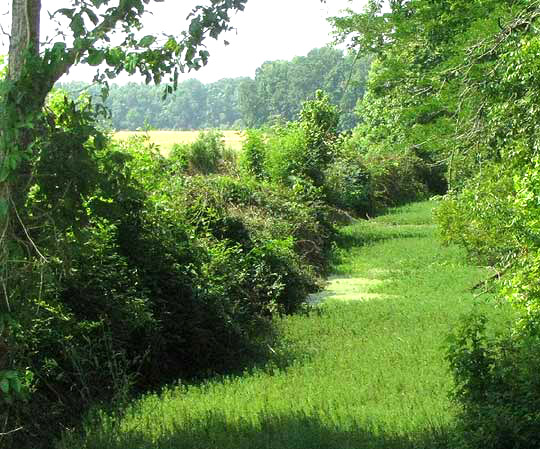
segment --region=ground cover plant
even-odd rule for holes
[[[357,298],[351,302],[329,297],[306,314],[284,317],[279,324],[281,341],[273,347],[274,357],[267,364],[247,370],[240,376],[226,376],[196,384],[183,383],[169,387],[159,394],[150,394],[133,403],[118,415],[98,414],[88,421],[83,433],[70,432],[57,444],[58,449],[167,448],[304,448],[309,447],[338,448],[456,448],[455,426],[459,408],[448,398],[454,384],[445,359],[445,343],[448,333],[458,324],[461,315],[484,311],[503,329],[507,326],[507,310],[492,308],[489,294],[474,299],[473,286],[487,275],[486,269],[470,267],[464,251],[454,246],[444,247],[438,242],[430,214],[436,203],[426,202],[396,210],[378,219],[355,224],[341,229],[338,248],[334,254],[334,273],[345,281],[361,278],[380,281],[356,289]],[[382,295],[377,299],[361,300],[373,293]]]

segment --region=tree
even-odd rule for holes
[[[247,0],[213,0],[210,6],[195,6],[189,17],[189,29],[178,36],[168,35],[163,41],[152,35],[141,36],[146,6],[153,0],[121,0],[118,6],[111,6],[112,0],[66,1],[66,7],[58,10],[53,15],[59,22],[66,21],[73,41],[67,46],[65,37],[52,42],[44,48],[39,47],[41,0],[12,0],[12,23],[7,80],[2,97],[3,113],[1,126],[3,142],[0,152],[3,162],[0,168],[2,188],[2,210],[5,216],[11,204],[14,190],[18,191],[16,196],[24,197],[21,184],[16,188],[13,183],[21,178],[22,160],[30,157],[28,150],[36,129],[35,125],[30,125],[40,113],[46,97],[57,80],[75,64],[104,65],[104,69],[98,68],[95,79],[105,84],[124,71],[130,74],[138,72],[146,77],[146,82],[160,83],[168,74],[173,85],[167,87],[169,94],[176,87],[180,71],[200,69],[208,61],[209,53],[204,47],[204,42],[207,37],[217,38],[221,32],[229,30],[230,11],[242,11]],[[110,39],[113,33],[121,36],[120,41]]]
[[[220,33],[230,29],[229,21],[231,11],[242,11],[247,0],[213,0],[209,6],[196,6],[188,17],[190,27],[177,36],[168,35],[163,41],[152,35],[140,36],[147,7],[153,0],[121,0],[117,6],[112,6],[112,0],[66,0],[66,7],[55,12],[53,16],[59,23],[66,22],[71,35],[62,33],[58,39],[42,48],[40,44],[40,22],[41,0],[13,0],[11,11],[12,22],[7,80],[2,83],[0,122],[1,141],[0,146],[1,163],[0,168],[0,217],[3,223],[4,236],[19,232],[21,223],[14,219],[18,207],[22,206],[29,183],[29,162],[32,158],[32,143],[39,130],[39,119],[45,99],[57,80],[75,64],[86,64],[98,67],[95,78],[107,87],[107,82],[123,72],[131,74],[138,72],[146,77],[146,82],[159,84],[167,74],[173,84],[166,87],[170,94],[177,85],[179,73],[188,70],[196,70],[207,63],[209,53],[204,47],[204,42],[207,37],[217,38]],[[5,242],[10,239],[3,238],[2,243],[4,260],[8,256],[5,252]],[[113,42],[111,38],[112,33],[122,38]],[[66,37],[72,39],[71,46],[66,43]]]
[[[333,103],[339,104],[347,119],[341,123],[342,127],[351,128],[356,123],[352,112],[357,102],[363,95],[365,82],[370,61],[368,57],[360,60],[349,55],[344,56],[342,51],[329,47],[323,47],[309,52],[307,56],[297,57],[290,61],[267,61],[257,69],[255,79],[245,81],[240,88],[240,106],[245,122],[250,126],[259,126],[278,117],[282,120],[289,121],[297,119],[303,102],[312,99],[316,90],[320,89],[328,92]]]
[[[43,112],[45,100],[57,80],[76,64],[86,64],[97,67],[95,79],[106,88],[109,81],[124,71],[130,74],[137,72],[146,77],[146,82],[159,84],[168,74],[172,84],[166,88],[170,94],[176,86],[180,72],[195,70],[206,64],[209,54],[204,45],[205,38],[218,38],[221,32],[231,29],[229,23],[231,11],[242,11],[247,0],[212,0],[208,6],[197,5],[188,17],[189,25],[188,30],[162,39],[152,35],[141,35],[146,8],[153,0],[65,0],[65,6],[54,13],[52,18],[58,21],[60,31],[58,37],[46,45],[40,44],[40,24],[41,0],[12,0],[11,15],[12,19],[7,76],[0,81],[0,287],[3,293],[0,307],[0,401],[10,399],[9,394],[20,389],[20,381],[10,369],[11,349],[6,343],[11,328],[16,321],[16,304],[10,303],[20,281],[25,279],[25,267],[37,261],[47,262],[32,239],[32,232],[25,226],[23,213],[34,178],[37,159],[47,154],[37,152],[47,130],[55,129],[55,124],[48,122],[53,116]],[[89,139],[99,137],[91,132],[82,137]]]
[[[540,273],[540,156],[539,143],[540,97],[539,92],[540,9],[537,1],[521,0],[391,0],[383,10],[381,1],[372,1],[364,14],[349,14],[334,21],[342,35],[359,51],[367,51],[376,55],[362,109],[364,122],[360,131],[361,143],[371,153],[412,151],[419,156],[449,165],[446,176],[451,188],[436,215],[445,241],[461,244],[481,264],[495,266],[499,282],[493,285],[490,278],[481,285],[493,287],[501,285],[499,301],[506,301],[514,306],[511,328],[504,330],[480,315],[467,317],[450,341],[448,357],[455,379],[454,397],[459,404],[457,428],[466,441],[456,442],[455,446],[494,448],[539,448],[540,406],[538,391],[538,369],[540,365],[540,292],[538,280]]]

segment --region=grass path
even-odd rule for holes
[[[487,295],[474,299],[470,288],[487,274],[467,264],[459,248],[439,246],[431,219],[432,203],[426,202],[405,207],[377,219],[343,228],[340,247],[336,252],[335,275],[328,291],[315,300],[320,303],[307,314],[284,318],[279,324],[283,337],[280,347],[275,348],[276,358],[263,367],[246,371],[243,375],[222,378],[197,386],[180,386],[171,388],[160,395],[150,395],[133,404],[121,419],[102,417],[97,424],[90,425],[82,441],[74,435],[67,436],[58,448],[115,449],[325,449],[416,449],[453,448],[453,429],[456,410],[447,397],[453,383],[444,358],[444,338],[456,324],[460,316],[471,312],[473,308],[489,309],[502,315],[503,311],[486,304]]]

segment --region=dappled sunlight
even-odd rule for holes
[[[371,288],[381,285],[384,281],[378,279],[374,279],[359,277],[336,276],[329,279],[326,287],[323,291],[310,295],[308,299],[308,303],[314,305],[318,304],[324,301],[332,300],[347,301],[358,301],[374,299],[390,298],[395,295],[380,294],[372,292]]]

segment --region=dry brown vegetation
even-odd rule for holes
[[[167,131],[158,130],[154,131],[120,131],[115,133],[114,136],[116,139],[125,140],[134,135],[149,134],[151,142],[157,145],[161,148],[162,153],[166,156],[168,155],[174,144],[186,144],[193,143],[199,135],[200,131]],[[221,131],[224,136],[225,145],[235,150],[241,150],[244,137],[243,131],[234,131]]]

